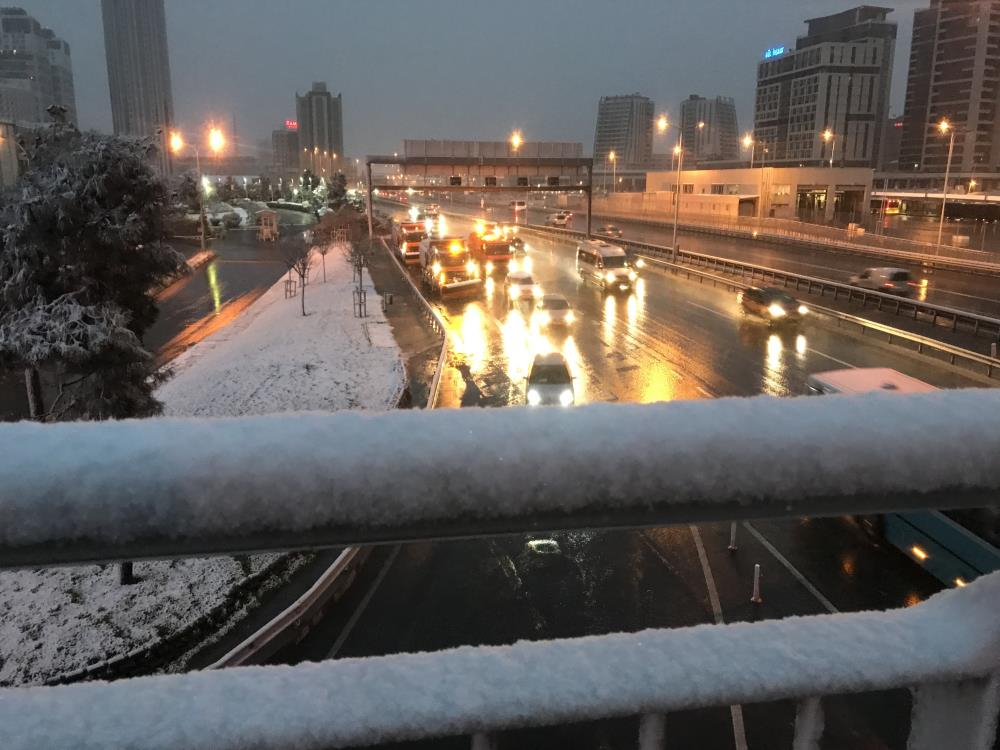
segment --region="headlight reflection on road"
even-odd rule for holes
[[[917,300],[925,303],[929,289],[929,279],[925,277],[919,280],[917,287]]]
[[[795,348],[797,355],[804,356],[806,353],[808,348],[807,344],[807,340],[805,336],[801,334],[797,334],[795,342]]]
[[[605,299],[604,304],[603,327],[603,332],[608,341],[611,341],[614,333],[616,313],[616,307],[617,301],[615,295],[608,295]]]
[[[451,330],[451,345],[454,352],[464,358],[473,374],[480,372],[485,364],[487,355],[487,333],[485,329],[486,321],[482,311],[476,304],[470,304],[463,312],[461,320],[457,328]]]
[[[495,290],[496,285],[494,279],[491,277],[487,277],[485,284],[485,294],[487,301],[492,301]]]
[[[781,374],[782,366],[783,344],[781,339],[777,334],[771,333],[766,344],[766,352],[762,382],[762,392],[769,395],[778,396],[784,395],[785,391]]]
[[[638,328],[639,306],[639,302],[635,294],[630,294],[626,303],[626,316],[629,332],[635,334]]]

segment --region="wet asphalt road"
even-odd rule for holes
[[[843,518],[756,522],[738,527],[738,552],[728,552],[729,524],[633,531],[553,533],[562,550],[558,558],[544,561],[526,552],[524,536],[403,546],[368,573],[355,593],[354,619],[319,629],[285,658],[292,660],[371,655],[664,627],[913,605],[940,588],[938,583],[895,550],[875,547],[853,523]],[[577,401],[648,401],[767,394],[782,396],[803,394],[808,373],[848,366],[890,366],[944,388],[974,385],[957,373],[882,345],[844,334],[813,319],[797,330],[773,331],[761,322],[741,316],[733,294],[647,269],[636,294],[610,297],[580,282],[574,270],[572,243],[529,237],[533,274],[545,291],[566,294],[580,319],[570,332],[547,332],[523,309],[509,309],[499,283],[482,299],[446,302],[440,308],[447,321],[452,354],[443,381],[439,407],[522,405],[527,369],[535,352],[552,348],[563,351],[574,372]],[[910,699],[905,692],[827,699],[826,747],[904,747]],[[501,738],[501,747],[634,747],[637,721],[625,718],[560,729],[512,733]],[[670,747],[740,748],[729,709],[719,708],[668,717]],[[795,706],[780,703],[742,707],[745,736],[751,748],[790,747]],[[753,563],[761,563],[764,573],[764,604],[749,604]],[[717,588],[721,611],[714,612],[708,595],[709,577]],[[449,233],[468,232],[461,219],[452,219]],[[706,564],[698,556],[696,534],[704,547]]]

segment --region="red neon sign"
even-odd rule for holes
[[[298,129],[298,124],[296,120],[286,119],[285,124],[286,129],[294,131]]]

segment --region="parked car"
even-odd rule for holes
[[[895,294],[908,297],[912,294],[914,283],[909,271],[901,268],[884,267],[866,269],[860,273],[851,276],[849,282],[852,286],[891,294]]]
[[[807,307],[782,289],[773,287],[760,288],[756,287],[751,287],[738,293],[738,300],[744,312],[763,318],[772,324],[791,323],[797,323],[809,312]]]
[[[603,224],[595,230],[595,234],[611,237],[622,237],[623,231],[619,226],[612,224]]]
[[[562,354],[555,352],[536,355],[527,379],[526,398],[529,406],[552,405],[571,406],[575,399],[571,375],[566,361]]]

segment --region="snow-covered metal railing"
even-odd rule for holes
[[[315,413],[222,419],[160,419],[47,425],[27,422],[0,425],[0,567],[235,553],[503,533],[532,529],[639,526],[745,518],[881,512],[902,509],[993,505],[1000,489],[996,460],[1000,453],[1000,389],[967,389],[926,394],[782,399],[763,397],[637,405],[594,404],[572,408]]]
[[[212,420],[178,419],[45,425],[0,424],[0,565],[41,565],[95,560],[219,553],[557,528],[634,526],[754,517],[838,514],[995,503],[1000,484],[995,464],[1000,451],[1000,390],[964,390],[905,396],[725,399],[652,405],[596,405],[567,409],[315,414]],[[1000,574],[993,574],[904,610],[720,625],[279,667],[256,667],[56,687],[0,689],[3,749],[141,747],[151,750],[339,747],[462,734],[481,739],[504,729],[638,715],[640,748],[653,748],[670,725],[662,715],[686,709],[788,699],[798,702],[794,748],[818,748],[823,725],[821,696],[895,688],[913,688],[909,749],[948,747],[991,750],[1000,704]],[[746,425],[765,425],[747,440]]]
[[[5,750],[103,750],[112,746],[151,750],[326,749],[463,734],[477,738],[506,729],[640,715],[639,748],[661,748],[662,715],[688,709],[790,699],[798,702],[793,749],[818,749],[823,729],[822,696],[906,687],[914,689],[908,746],[909,750],[992,750],[1000,704],[1000,576],[999,572],[905,610],[817,616],[726,625],[712,625],[551,641],[305,664],[294,667],[254,667],[58,687],[0,690],[0,716]]]

